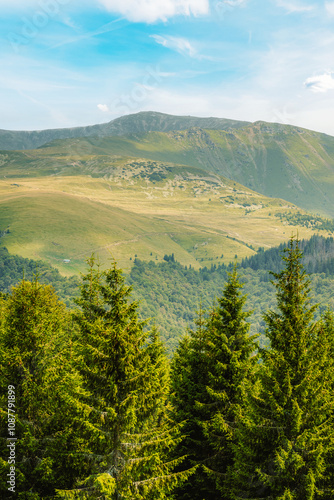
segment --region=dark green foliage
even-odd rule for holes
[[[170,255],[165,254],[164,256],[164,260],[168,262],[175,262],[175,260],[174,253],[173,253]]]
[[[308,240],[301,240],[298,245],[303,253],[302,261],[307,273],[323,273],[334,276],[334,241],[333,237],[325,238],[321,236],[315,235]],[[283,263],[281,257],[281,252],[287,247],[287,243],[283,243],[276,247],[263,251],[262,247],[257,254],[251,257],[242,260],[241,267],[245,268],[250,268],[254,270],[266,269],[275,272],[280,272],[283,268]]]
[[[145,330],[145,323],[138,320],[137,302],[129,302],[130,288],[125,285],[121,271],[114,265],[107,271],[100,271],[92,257],[89,261],[89,273],[83,277],[80,298],[76,300],[82,311],[75,312],[75,318],[79,328],[79,338],[81,361],[78,366],[90,395],[88,401],[92,409],[89,434],[94,473],[72,492],[75,498],[85,498],[88,490],[90,499],[104,497],[113,499],[130,498],[136,500],[167,498],[168,493],[183,479],[187,478],[187,473],[176,475],[171,472],[180,460],[167,461],[168,450],[174,446],[175,434],[168,421],[167,408],[168,385],[167,366],[162,347],[155,330],[149,332]],[[60,490],[57,495],[69,499],[70,492]]]
[[[186,436],[182,443],[183,451],[189,454],[188,463],[202,465],[178,494],[178,498],[187,499],[215,498],[220,499],[222,494],[228,499],[230,488],[229,471],[234,461],[235,430],[240,411],[245,405],[247,388],[254,377],[255,358],[252,354],[256,347],[253,338],[248,336],[249,326],[246,320],[251,313],[243,311],[246,297],[241,295],[241,286],[235,269],[229,276],[222,295],[218,302],[218,307],[214,308],[206,320],[199,316],[197,330],[181,342],[173,363],[172,379],[174,392],[173,399],[176,412],[176,417],[179,421],[186,420],[184,431]]]
[[[202,423],[204,432],[214,451],[214,455],[208,464],[208,472],[215,478],[217,487],[225,498],[229,498],[231,485],[230,470],[234,463],[234,447],[236,443],[235,433],[240,412],[247,407],[247,393],[255,379],[255,367],[256,361],[255,350],[257,346],[254,341],[254,336],[249,336],[250,325],[246,320],[252,313],[244,311],[246,297],[241,294],[242,285],[239,280],[236,269],[230,274],[224,289],[222,297],[218,300],[218,306],[213,312],[208,325],[209,333],[209,340],[206,348],[210,359],[208,370],[209,379],[207,387],[209,402],[204,404],[210,413],[210,419]]]
[[[320,341],[325,345],[327,342],[328,350],[328,356],[331,361],[334,359],[334,316],[333,311],[328,310],[323,315],[321,325],[319,329],[319,335]],[[334,450],[332,446],[326,450],[326,470],[321,485],[323,492],[323,500],[331,500],[334,496]],[[333,396],[334,392],[334,385],[333,380],[328,380],[328,383],[331,389]]]
[[[79,420],[85,408],[76,402],[81,390],[80,379],[72,368],[71,361],[74,346],[71,337],[71,324],[69,315],[63,303],[59,301],[51,287],[34,282],[24,281],[15,288],[2,304],[2,317],[0,347],[1,433],[1,471],[8,473],[8,467],[5,463],[6,458],[6,440],[8,436],[6,410],[7,403],[6,398],[8,385],[15,386],[16,432],[16,486],[17,498],[26,498],[27,491],[31,493],[31,498],[48,498],[55,494],[55,487],[67,487],[87,468],[82,455],[86,448],[78,433]],[[6,498],[9,494],[5,485],[1,483],[1,498]]]
[[[309,295],[309,282],[303,270],[298,242],[291,239],[284,258],[285,268],[279,273],[275,273],[278,311],[269,311],[265,316],[267,327],[267,334],[272,347],[268,350],[261,350],[263,362],[260,372],[261,387],[258,394],[250,399],[248,409],[243,416],[243,424],[239,429],[239,441],[235,471],[235,498],[295,500],[312,500],[319,497],[322,491],[322,483],[326,473],[326,458],[333,448],[333,438],[334,434],[332,416],[334,404],[333,391],[333,359],[330,354],[328,336],[323,335],[323,324],[313,322],[315,307],[310,304]]]
[[[12,286],[16,285],[24,278],[27,280],[33,280],[35,275],[38,275],[38,279],[41,284],[52,284],[56,291],[59,297],[65,301],[66,305],[70,306],[72,303],[71,299],[77,295],[77,290],[79,281],[76,277],[66,278],[62,277],[57,269],[53,268],[41,261],[36,261],[9,254],[8,250],[4,247],[0,247],[0,292],[10,292]]]
[[[180,500],[201,500],[205,498],[219,498],[214,479],[210,478],[205,474],[202,466],[212,457],[213,450],[204,434],[202,423],[210,418],[210,413],[207,408],[197,404],[198,401],[209,402],[209,397],[206,389],[209,380],[208,369],[208,354],[206,350],[207,336],[206,322],[203,317],[201,310],[197,322],[197,329],[190,332],[191,336],[183,337],[173,358],[171,380],[172,386],[172,399],[175,420],[184,424],[182,429],[184,437],[177,450],[178,455],[188,455],[184,466],[190,467],[200,465],[200,467],[181,488],[177,490],[176,498]]]

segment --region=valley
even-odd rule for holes
[[[94,251],[105,265],[112,257],[129,273],[135,258],[149,261],[162,262],[165,255],[174,254],[178,262],[196,269],[214,264],[226,264],[255,254],[260,247],[269,248],[287,240],[293,233],[309,239],[313,234],[330,235],[334,229],[331,219],[334,209],[334,138],[300,128],[276,124],[236,122],[220,119],[185,117],[173,117],[159,113],[140,113],[127,116],[106,126],[93,129],[101,135],[73,138],[73,129],[61,129],[63,138],[42,144],[38,149],[5,150],[0,152],[0,228],[5,232],[0,242],[12,253],[25,257],[44,260],[68,276],[77,274],[85,268],[85,261]],[[51,131],[45,131],[44,140],[52,139]],[[125,131],[136,132],[129,135],[116,135]],[[201,124],[210,125],[211,129],[199,128]],[[184,130],[176,129],[186,125],[192,127]]]

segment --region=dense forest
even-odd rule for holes
[[[187,328],[195,328],[196,313],[201,307],[204,311],[210,309],[216,297],[220,296],[227,279],[227,273],[233,269],[233,263],[227,266],[212,264],[209,268],[205,267],[199,270],[179,264],[174,255],[165,255],[165,261],[160,263],[135,260],[129,274],[125,276],[127,284],[133,286],[133,298],[139,301],[138,316],[145,320],[151,318],[151,323],[159,325],[160,336],[166,347],[169,357],[178,346],[178,340]],[[281,254],[287,244],[281,244],[280,246],[266,250],[262,248],[251,258],[243,260],[239,266],[240,279],[244,286],[244,291],[247,296],[246,310],[252,310],[251,334],[260,334],[259,342],[262,346],[266,344],[264,313],[267,309],[275,307],[275,289],[271,282],[269,271],[279,272],[282,268]],[[30,281],[36,275],[42,284],[52,284],[60,298],[70,307],[74,307],[73,298],[78,297],[78,277],[65,278],[55,269],[40,261],[36,261],[9,254],[5,247],[0,247],[0,291],[7,292],[24,278]],[[311,279],[311,302],[321,304],[316,312],[317,318],[329,306],[334,310],[334,299],[331,291],[334,284],[334,239],[315,235],[309,240],[301,240],[299,244],[303,254],[303,264]]]
[[[14,285],[18,284],[22,279],[31,280],[36,276],[41,284],[51,284],[54,288],[60,298],[69,306],[73,303],[72,299],[77,295],[79,281],[75,276],[68,279],[61,276],[58,270],[41,261],[36,261],[31,259],[27,259],[16,255],[11,255],[5,247],[0,247],[0,292],[8,293]]]
[[[140,311],[144,318],[154,318],[159,325],[161,336],[170,353],[174,352],[178,344],[178,338],[187,327],[194,328],[198,309],[209,310],[213,302],[221,293],[227,279],[227,273],[233,269],[233,262],[229,266],[212,264],[210,268],[204,267],[198,271],[191,267],[183,266],[167,255],[164,263],[146,262],[136,259],[127,279],[128,284],[133,285],[134,297],[140,301]],[[271,282],[270,271],[279,272],[282,268],[281,254],[287,244],[282,245],[266,250],[260,248],[256,255],[241,262],[239,268],[240,279],[244,286],[244,290],[247,295],[246,310],[253,310],[251,329],[252,334],[260,334],[259,344],[264,345],[266,341],[263,314],[267,309],[275,307],[275,288]],[[334,283],[334,241],[332,237],[328,238],[315,235],[309,240],[300,240],[300,247],[303,252],[303,264],[310,275],[312,286],[310,297],[313,304],[321,303],[316,313],[318,316],[325,311],[328,305],[334,310],[334,302],[332,290]]]
[[[320,313],[311,299],[312,284],[302,265],[302,243],[292,238],[281,253],[282,264],[273,275],[274,305],[268,307],[263,317],[268,346],[259,347],[258,336],[250,333],[253,315],[248,306],[240,272],[235,264],[224,270],[225,280],[221,293],[205,312],[200,305],[193,329],[181,337],[171,361],[167,358],[164,345],[159,337],[159,322],[153,325],[140,318],[138,303],[131,298],[131,290],[116,263],[103,270],[91,256],[86,272],[81,278],[73,307],[68,307],[58,297],[53,287],[40,282],[39,276],[23,278],[0,298],[1,441],[0,480],[0,497],[34,500],[60,498],[69,499],[142,500],[146,499],[203,500],[269,499],[292,500],[332,499],[334,495],[334,370],[334,320],[332,311],[327,307]],[[172,258],[165,265],[178,266]]]

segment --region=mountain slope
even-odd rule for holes
[[[82,127],[43,130],[39,131],[16,131],[0,130],[0,150],[21,150],[37,148],[46,143],[54,140],[93,136],[102,137],[114,135],[142,134],[151,131],[161,131],[182,130],[194,127],[198,127],[221,130],[225,130],[243,127],[247,122],[217,118],[203,118],[187,116],[176,116],[154,112],[142,112],[121,117],[104,124]]]
[[[237,255],[239,259],[252,255],[261,246],[268,248],[281,242],[297,231],[303,237],[309,237],[322,227],[322,219],[317,219],[315,226],[309,216],[284,200],[265,197],[233,181],[198,168],[136,158],[108,157],[102,158],[92,156],[67,164],[69,158],[58,156],[58,175],[50,175],[50,156],[29,165],[30,177],[24,165],[18,167],[14,177],[10,178],[8,166],[6,178],[0,180],[0,241],[11,252],[25,257],[42,259],[53,265],[67,275],[75,274],[85,269],[85,261],[94,251],[105,264],[110,257],[115,257],[123,268],[129,269],[136,257],[145,260],[163,261],[164,255],[174,253],[177,260],[184,265],[190,265],[196,269],[214,263],[228,263]],[[322,233],[327,234],[333,228],[329,225]],[[26,173],[25,177],[18,177],[20,169]],[[49,175],[42,175],[46,170]]]
[[[3,152],[0,156],[0,179],[9,176],[74,175],[109,176],[115,166],[125,158],[131,159],[139,158],[159,162],[171,162],[175,164],[187,165],[226,177],[267,196],[282,198],[301,207],[307,211],[333,217],[334,213],[334,138],[326,135],[295,127],[256,122],[237,129],[221,130],[194,128],[182,131],[154,132],[137,135],[82,138],[53,141],[36,150],[29,151]]]

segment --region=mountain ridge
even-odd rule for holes
[[[165,132],[151,131],[141,134],[135,133],[128,135],[99,137],[95,136],[55,140],[45,144],[34,150],[0,152],[0,178],[32,175],[92,175],[100,177],[109,176],[120,157],[170,163],[198,168],[226,177],[266,196],[284,199],[310,212],[328,217],[334,217],[334,137],[292,126],[257,122],[237,129],[219,130],[194,127],[184,130],[173,130]]]
[[[126,135],[144,133],[151,131],[159,131],[164,132],[174,130],[181,130],[190,128],[195,126],[217,130],[225,130],[239,128],[251,122],[237,120],[213,117],[205,117],[183,116],[171,115],[163,113],[148,111],[122,116],[105,123],[80,127],[62,128],[50,129],[31,131],[0,130],[0,150],[17,150],[34,149],[54,140],[96,136],[99,137]]]

